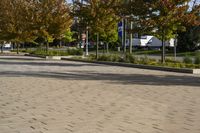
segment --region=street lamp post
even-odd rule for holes
[[[89,40],[89,34],[88,27],[87,25],[86,32],[86,56],[90,55],[89,54],[88,50]]]
[[[123,18],[123,36],[122,37],[124,49],[124,55],[126,52],[126,18]]]
[[[96,47],[96,59],[98,59],[98,49],[99,45],[98,47],[99,43],[99,33],[97,33],[97,40],[96,44],[97,42]]]
[[[177,34],[175,35],[174,44],[174,61],[176,61],[176,55],[177,57],[176,53],[177,41]]]
[[[133,43],[133,36],[132,32],[133,26],[133,22],[131,20],[130,25],[130,30],[131,28],[130,37],[130,43],[129,48],[130,46],[130,51],[129,51],[131,55],[132,53],[132,49],[133,45],[132,47]]]

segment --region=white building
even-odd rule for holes
[[[0,45],[3,45],[3,48],[6,49],[11,49],[12,47],[12,43],[10,42],[3,42],[5,43],[1,44]]]
[[[162,47],[162,41],[155,37],[150,35],[144,35],[146,36],[141,36],[141,38],[134,38],[133,41],[133,46],[136,47],[145,47],[154,48],[158,48]],[[174,47],[174,39],[170,39],[170,40],[165,42],[165,46],[168,47]]]

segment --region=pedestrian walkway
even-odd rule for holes
[[[10,59],[10,60],[0,59],[0,132],[3,133],[200,133],[200,76],[195,75],[155,71],[131,68],[118,67],[94,64],[65,61],[29,60]]]

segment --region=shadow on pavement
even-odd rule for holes
[[[111,83],[116,84],[128,84],[147,85],[154,85],[158,86],[162,85],[171,86],[180,86],[178,85],[185,86],[200,86],[200,77],[188,76],[190,75],[184,76],[169,75],[163,76],[152,75],[140,74],[114,74],[102,73],[98,73],[86,71],[68,71],[67,73],[49,72],[40,71],[38,72],[28,72],[10,71],[6,71],[4,72],[0,72],[0,77],[31,77],[48,78],[52,78],[64,80],[100,80]]]
[[[0,66],[1,64],[4,65],[23,65],[38,66],[66,66],[64,67],[71,66],[75,66],[73,67],[78,66],[102,66],[99,64],[95,64],[83,63],[77,64],[73,63],[75,64],[69,63],[54,62],[45,62],[43,59],[43,62],[18,62],[14,61],[10,62],[4,61],[0,61]]]
[[[12,57],[6,58],[8,57],[4,58],[0,57],[0,60],[46,60],[42,58],[33,58],[35,57],[31,58],[20,58],[22,57],[19,58],[14,57],[16,58],[10,58]]]

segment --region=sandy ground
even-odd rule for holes
[[[0,59],[0,133],[200,133],[200,76],[195,75],[175,73],[129,68],[83,63],[64,61],[28,60],[29,59],[21,60],[17,59],[13,60],[15,57],[8,59]]]

